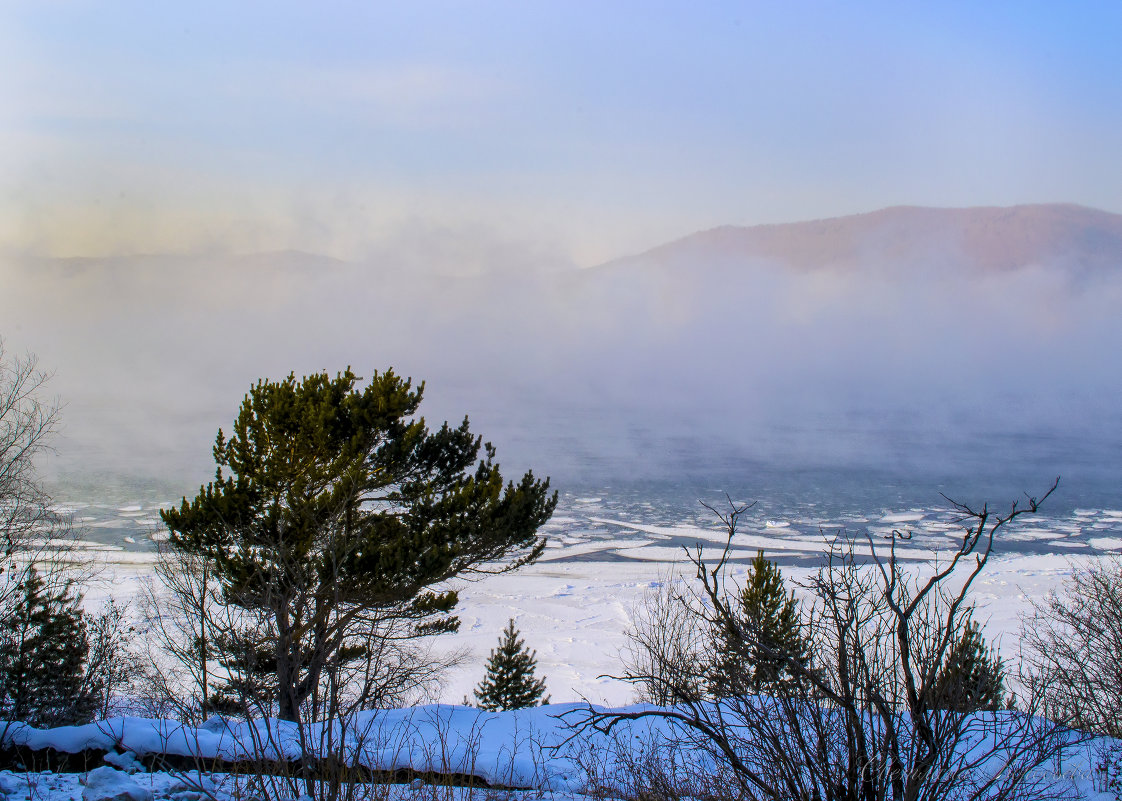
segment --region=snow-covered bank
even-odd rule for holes
[[[562,797],[587,791],[594,782],[617,777],[622,781],[629,762],[618,760],[619,748],[642,749],[659,740],[681,740],[681,734],[661,718],[646,718],[627,724],[622,736],[613,738],[579,726],[589,708],[583,704],[568,704],[494,713],[466,707],[440,705],[361,713],[343,732],[336,724],[306,726],[301,734],[295,724],[272,720],[247,723],[216,718],[196,729],[167,719],[115,718],[83,726],[38,730],[18,723],[9,727],[4,744],[74,753],[90,749],[110,751],[107,761],[118,767],[136,770],[136,758],[165,753],[198,758],[200,768],[217,757],[230,764],[259,755],[265,760],[294,761],[302,757],[341,753],[358,764],[375,771],[477,777],[492,786],[556,792]],[[1091,775],[1096,743],[1084,743],[1068,749],[1057,770],[1053,760],[1038,768],[1067,798],[1105,801],[1112,796],[1094,791]],[[81,792],[76,780],[53,774],[17,775],[0,773],[0,790],[10,798],[78,798]],[[200,775],[189,769],[178,775],[161,774],[136,776],[137,783],[168,799],[188,790],[181,779],[187,774]],[[215,798],[233,798],[236,779],[216,774]],[[1009,713],[982,713],[989,721],[982,728],[991,732],[1000,731]],[[696,764],[704,771],[708,757],[702,755]]]

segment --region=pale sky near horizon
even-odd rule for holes
[[[896,204],[959,206],[1063,201],[1122,212],[1122,48],[1122,5],[1115,3],[597,3],[569,2],[256,3],[10,2],[0,12],[0,249],[53,255],[111,255],[142,252],[300,249],[348,258],[362,257],[418,231],[501,242],[546,261],[587,266],[715,225],[780,222],[861,212]]]

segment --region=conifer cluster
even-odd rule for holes
[[[221,591],[219,605],[231,611],[207,643],[228,677],[208,695],[215,708],[231,711],[253,707],[290,721],[336,714],[339,702],[361,707],[383,691],[378,639],[392,637],[402,641],[457,630],[455,590],[435,589],[450,578],[488,563],[490,570],[510,570],[536,560],[546,543],[536,532],[551,516],[557,497],[529,471],[517,483],[504,481],[492,446],[470,431],[468,420],[433,430],[417,415],[424,388],[389,371],[362,379],[349,369],[332,377],[326,373],[256,383],[246,396],[228,436],[221,428],[215,442],[216,479],[176,508],[162,510],[171,548],[187,558],[200,559]]]
[[[91,720],[98,703],[100,684],[94,677],[88,677],[85,665],[90,646],[86,618],[79,605],[81,599],[67,580],[54,587],[32,566],[0,617],[0,708],[5,719],[22,721],[40,727],[80,724]]]

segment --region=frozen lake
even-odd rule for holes
[[[687,495],[605,487],[593,492],[563,493],[556,514],[543,530],[551,543],[539,562],[518,572],[461,585],[461,632],[439,639],[438,648],[468,648],[473,658],[449,678],[438,701],[459,702],[481,679],[484,661],[508,619],[513,617],[528,646],[537,651],[539,675],[544,675],[554,702],[586,698],[592,702],[615,704],[631,701],[631,687],[604,675],[619,672],[619,658],[635,608],[654,585],[685,568],[683,548],[700,543],[714,549],[724,542],[724,534],[713,514]],[[1021,614],[1036,600],[1061,583],[1074,562],[1122,553],[1122,509],[1066,507],[1057,502],[1034,516],[1021,517],[1007,533],[974,591],[988,635],[999,638],[1001,653],[1011,659],[1016,655]],[[745,517],[735,542],[736,572],[761,549],[780,564],[787,579],[803,579],[818,566],[828,541],[841,530],[883,537],[896,528],[913,532],[913,539],[899,553],[917,564],[951,548],[963,527],[935,492],[936,503],[888,505],[851,500],[833,504],[765,498]],[[89,547],[107,567],[101,579],[89,592],[87,602],[95,606],[109,594],[125,600],[135,592],[138,581],[150,572],[155,553],[151,538],[159,536],[158,509],[170,505],[168,500],[134,499],[108,503],[72,502],[66,505],[87,535]],[[701,498],[715,506],[728,500],[713,490]]]

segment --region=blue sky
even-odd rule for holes
[[[1122,9],[1118,3],[609,3],[569,2],[254,3],[9,3],[0,12],[0,90],[8,100],[0,112],[0,246],[61,256],[210,249],[267,250],[292,247],[346,257],[366,254],[418,227],[467,232],[464,236],[515,242],[565,263],[591,264],[715,225],[787,221],[859,212],[896,204],[955,206],[1067,201],[1122,212],[1122,55],[1117,45]]]

